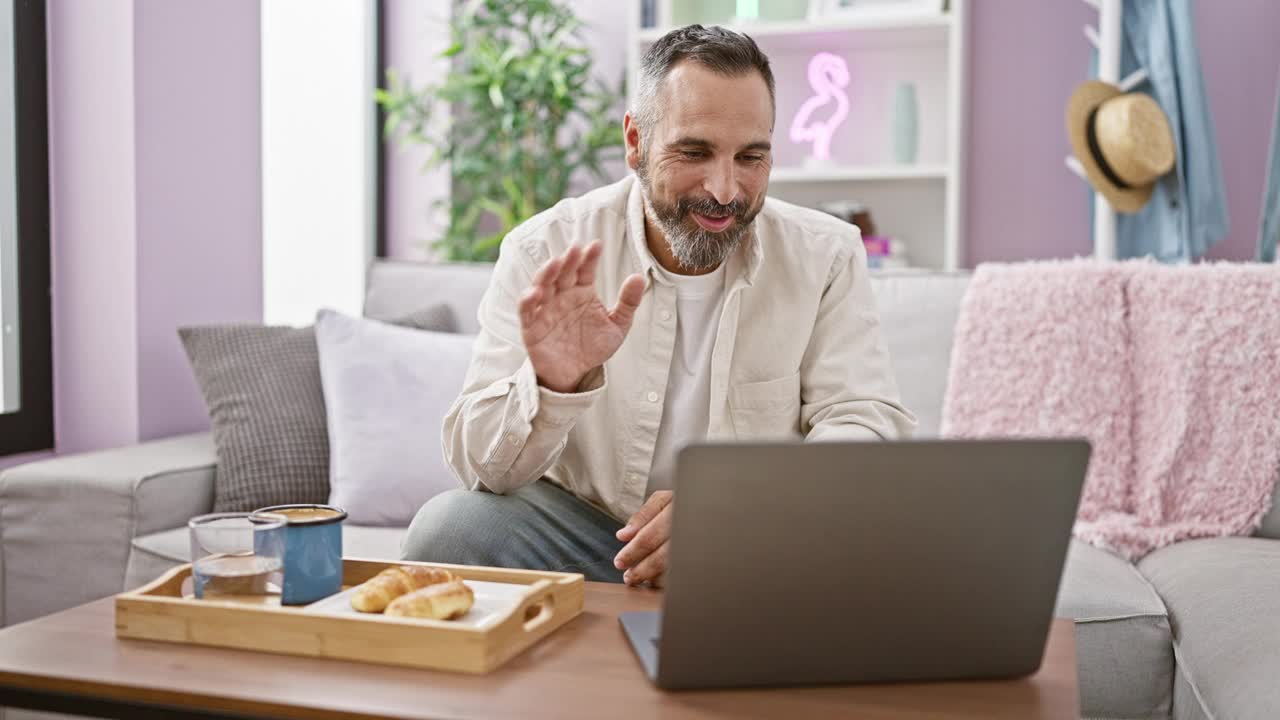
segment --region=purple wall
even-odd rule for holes
[[[185,324],[260,320],[262,304],[259,1],[145,0],[103,3],[51,0],[49,7],[50,125],[55,403],[55,433],[58,453],[115,446],[207,427],[206,412],[175,334]]]
[[[1280,3],[1273,0],[1200,0],[1196,4],[1196,18],[1202,65],[1217,133],[1226,188],[1231,228],[1228,237],[1210,250],[1209,258],[1252,261],[1256,256],[1267,156],[1280,75]]]
[[[1080,29],[1085,23],[1096,23],[1096,12],[1080,2],[1025,2],[1021,0],[982,0],[971,3],[970,107],[966,175],[966,263],[1091,254],[1091,230],[1083,182],[1067,171],[1062,162],[1069,149],[1063,126],[1066,97],[1087,72],[1089,49]],[[1280,66],[1280,4],[1271,0],[1237,0],[1196,3],[1197,38],[1227,186],[1231,234],[1212,249],[1209,257],[1249,261],[1255,256],[1265,161]]]
[[[431,205],[434,200],[449,196],[450,178],[446,167],[423,174],[422,167],[431,155],[420,145],[392,143],[388,150],[385,167],[385,225],[387,237],[387,255],[408,260],[423,260],[430,257],[429,245],[440,235],[440,221],[432,218]],[[418,0],[385,0],[383,19],[384,54],[390,67],[394,67],[417,86],[441,82],[448,67],[447,61],[438,61],[437,56],[449,46],[448,3],[429,3]],[[380,87],[386,79],[378,78]]]
[[[230,322],[261,322],[263,305],[260,73],[260,8],[258,0],[135,0],[135,103],[136,109],[138,439],[144,440],[208,428],[206,409],[175,330],[184,325]]]
[[[138,439],[137,281],[134,173],[134,89],[133,66],[134,17],[131,3],[81,3],[70,0],[54,0],[48,5],[51,189],[52,300],[54,360],[55,431],[58,449],[69,452],[129,443]]]
[[[968,267],[984,261],[1067,256],[1090,253],[1090,230],[1086,207],[1087,195],[1080,182],[1062,163],[1069,149],[1064,127],[1065,102],[1073,87],[1085,77],[1088,59],[1087,43],[1079,29],[1087,22],[1096,22],[1097,13],[1080,1],[1036,2],[986,0],[971,3],[969,85],[965,182],[962,187],[964,224],[962,262]]]

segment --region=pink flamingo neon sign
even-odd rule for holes
[[[844,89],[849,83],[849,72],[846,62],[839,56],[826,52],[816,54],[809,63],[807,72],[809,84],[816,94],[808,99],[796,113],[790,128],[790,138],[795,143],[813,142],[812,156],[822,162],[830,158],[830,144],[833,133],[848,115],[849,101]],[[811,114],[831,101],[835,103],[835,110],[828,119],[809,122]]]

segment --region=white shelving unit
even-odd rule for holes
[[[934,165],[914,164],[910,165],[855,166],[826,169],[810,169],[802,167],[775,167],[770,178],[771,184],[798,184],[818,182],[914,180],[912,179],[945,179],[949,169],[944,165]]]
[[[880,234],[896,236],[907,243],[912,266],[953,271],[964,264],[960,217],[966,84],[967,0],[949,0],[946,12],[825,18],[816,22],[801,18],[732,22],[725,16],[725,0],[658,0],[656,28],[640,27],[641,2],[633,3],[628,52],[629,88],[634,88],[639,60],[645,49],[678,23],[719,24],[750,35],[770,57],[776,82],[777,114],[770,196],[808,206],[831,200],[855,200],[867,204]],[[834,53],[846,60],[850,73],[848,118],[831,140],[833,164],[818,168],[805,166],[808,147],[791,142],[788,130],[794,113],[812,92],[807,79],[807,62],[816,52]],[[919,132],[917,162],[899,165],[892,160],[892,110],[894,87],[901,82],[912,82],[916,87]],[[789,4],[803,14],[803,1]]]
[[[749,34],[759,43],[774,40],[795,44],[807,44],[816,38],[846,44],[873,43],[888,40],[902,41],[912,39],[934,41],[951,26],[953,20],[949,12],[929,15],[919,14],[896,17],[878,15],[864,18],[824,20],[820,26],[808,20],[790,20],[738,22],[723,23],[731,29]],[[642,43],[651,43],[661,37],[670,27],[638,28],[637,39]],[[866,35],[864,31],[877,31],[878,36]],[[885,37],[884,32],[891,32],[899,37]]]

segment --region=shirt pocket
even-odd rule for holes
[[[729,392],[729,405],[736,434],[739,439],[797,439],[801,436],[800,427],[800,375],[798,372],[789,376],[772,380],[732,385]]]

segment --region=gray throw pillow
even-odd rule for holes
[[[218,458],[214,498],[214,512],[246,511],[270,505],[293,503],[324,503],[328,495],[328,443],[314,329],[244,325],[183,328],[178,330],[209,411]]]
[[[208,408],[218,455],[214,497],[214,512],[246,511],[277,504],[327,502],[329,495],[329,450],[325,406],[314,329],[252,325],[226,325],[180,328],[179,334]],[[446,330],[456,326],[446,306],[434,306],[408,315],[401,322],[416,328],[430,322],[439,322]]]
[[[452,308],[444,304],[438,304],[389,320],[391,324],[418,330],[455,334],[459,332],[459,327]]]

